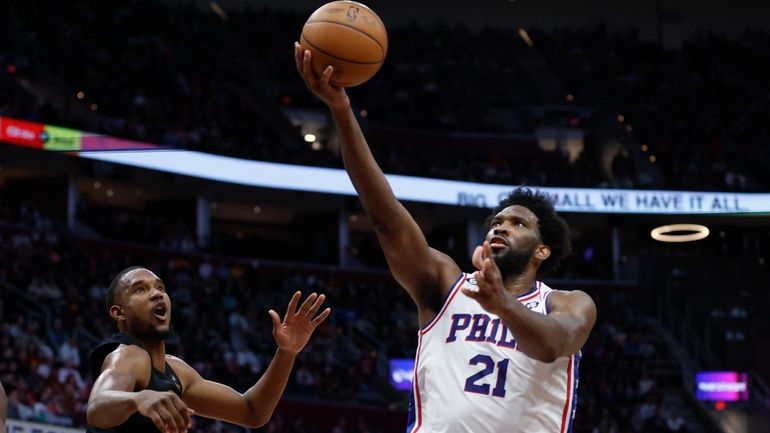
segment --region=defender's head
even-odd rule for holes
[[[106,303],[107,309],[110,315],[116,322],[120,331],[128,333],[140,339],[146,338],[166,340],[174,333],[171,324],[171,303],[162,280],[152,272],[142,266],[134,266],[123,270],[112,281],[107,292]]]

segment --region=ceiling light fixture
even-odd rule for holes
[[[650,234],[653,239],[662,242],[688,242],[700,240],[706,238],[709,234],[709,229],[705,226],[698,224],[673,224],[658,227],[652,230]],[[689,233],[677,234],[670,234],[674,232],[687,232]]]

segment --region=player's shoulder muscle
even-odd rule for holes
[[[579,290],[564,291],[562,290],[553,290],[548,296],[548,310],[553,313],[577,313],[591,311],[595,312],[596,308],[593,299],[586,292]]]
[[[133,379],[133,382],[141,388],[146,386],[149,382],[151,371],[151,362],[149,354],[143,349],[137,346],[131,345],[121,345],[105,356],[101,370],[101,376],[105,375],[114,377],[118,376],[129,377]]]

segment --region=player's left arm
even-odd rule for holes
[[[572,291],[568,292],[554,292],[548,297],[549,314],[545,315],[531,311],[523,304],[511,296],[507,306],[498,314],[511,332],[517,344],[517,349],[521,351],[530,357],[548,363],[553,362],[560,357],[570,355],[577,352],[585,343],[596,320],[596,308],[592,299],[585,293],[581,291]]]
[[[597,310],[594,302],[588,294],[579,290],[571,291],[556,291],[551,293],[546,300],[549,313],[546,317],[555,321],[561,329],[561,335],[557,332],[551,340],[552,352],[557,357],[570,355],[577,352],[585,344],[596,321]]]
[[[269,312],[273,322],[273,335],[278,345],[276,354],[265,372],[255,385],[242,394],[228,386],[202,378],[199,373],[183,361],[177,358],[170,357],[169,362],[180,377],[184,387],[182,399],[197,414],[205,417],[217,419],[252,428],[261,427],[269,421],[288,381],[296,356],[305,346],[316,327],[328,317],[331,310],[327,308],[316,316],[324,300],[324,295],[311,294],[297,311],[301,293],[296,291],[289,304],[288,310],[282,323],[276,311]]]
[[[478,284],[478,291],[462,290],[464,294],[478,301],[485,310],[500,317],[512,334],[517,344],[517,349],[534,359],[550,363],[563,356],[568,356],[578,351],[586,341],[596,321],[596,307],[591,297],[582,291],[554,292],[547,298],[549,315],[533,312],[506,291],[499,269],[493,260],[488,242],[484,242],[484,253],[479,270],[473,274]]]

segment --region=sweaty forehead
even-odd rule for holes
[[[155,274],[147,269],[142,268],[138,268],[130,271],[125,274],[121,279],[121,286],[124,288],[128,288],[137,283],[141,282],[148,283],[152,283],[161,280]]]
[[[496,218],[501,218],[505,219],[515,217],[521,218],[531,223],[535,224],[539,221],[537,217],[532,211],[525,207],[520,205],[512,205],[505,208],[499,212],[496,216]]]

